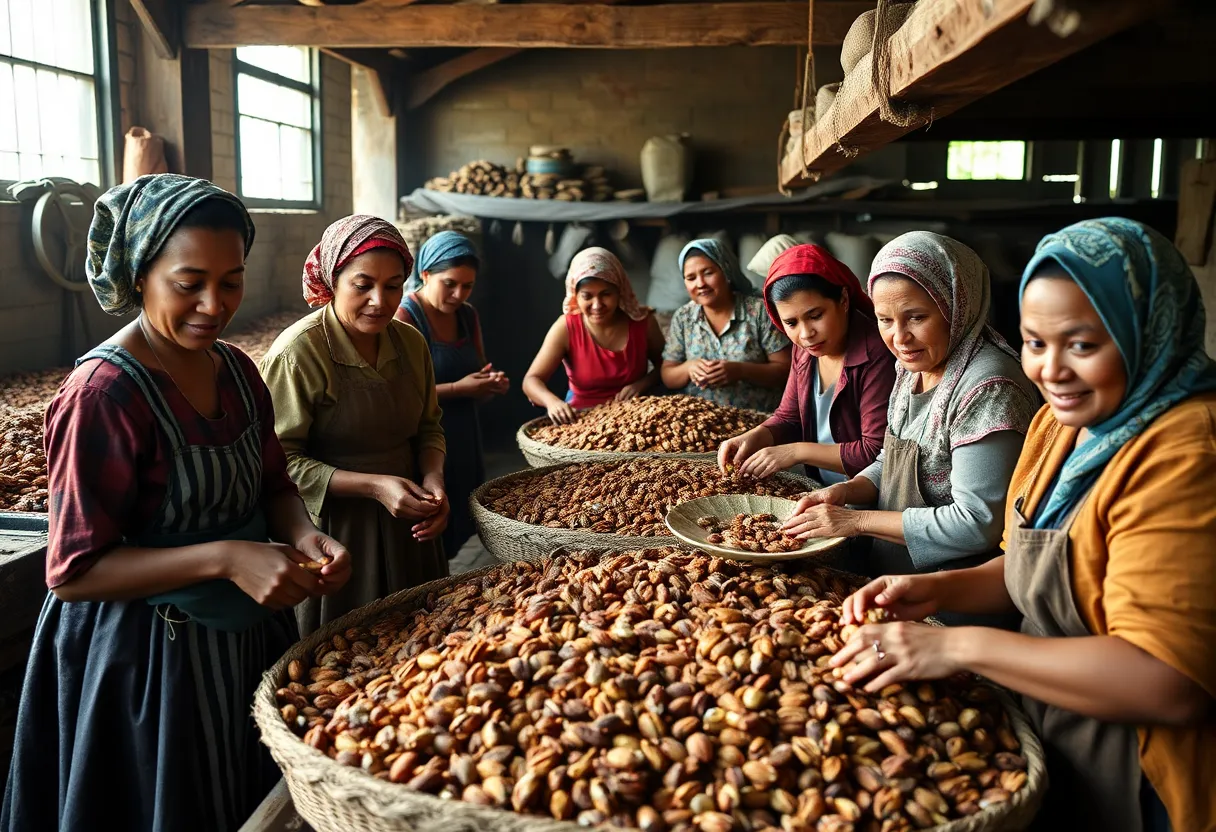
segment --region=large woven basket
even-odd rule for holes
[[[445,800],[376,778],[359,769],[343,766],[303,742],[284,724],[275,700],[275,691],[287,683],[289,661],[310,658],[318,644],[349,628],[373,620],[393,608],[408,612],[425,607],[431,595],[470,578],[478,578],[497,567],[490,567],[405,590],[357,610],[329,624],[291,647],[264,676],[255,694],[253,712],[264,742],[282,771],[297,812],[318,832],[579,832],[581,825],[479,806],[455,800]],[[995,693],[1009,713],[1013,729],[1022,745],[1021,753],[1028,761],[1028,784],[1006,804],[933,828],[937,832],[1010,832],[1027,829],[1037,812],[1048,784],[1043,749],[1023,712],[1004,690],[997,688]]]
[[[470,511],[484,548],[502,561],[538,561],[558,549],[589,549],[605,551],[626,551],[665,546],[682,546],[681,541],[673,535],[653,536],[629,536],[563,528],[552,528],[518,521],[490,511],[480,501],[491,489],[560,469],[574,463],[567,462],[539,467],[511,474],[485,483],[474,491],[469,498]],[[803,486],[808,491],[819,489],[821,485],[807,477],[785,472],[774,476]],[[620,461],[620,455],[612,455],[606,462]]]
[[[549,424],[549,417],[540,417],[524,423],[518,430],[516,435],[517,443],[528,464],[535,468],[570,462],[608,462],[631,458],[648,457],[710,461],[716,460],[717,455],[716,451],[697,453],[673,453],[657,451],[629,452],[577,450],[543,443],[533,438],[531,434],[537,428]],[[768,414],[756,412],[757,417],[766,418]]]

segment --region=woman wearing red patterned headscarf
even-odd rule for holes
[[[317,524],[345,540],[354,560],[352,577],[342,592],[297,606],[297,618],[303,634],[353,609],[397,591],[448,575],[440,538],[450,513],[443,474],[446,447],[429,349],[420,332],[394,318],[414,259],[394,225],[376,217],[355,215],[331,224],[306,262],[303,275],[304,299],[317,310],[280,334],[261,364],[261,371],[272,394],[277,433],[287,455],[289,471]]]
[[[552,325],[523,382],[522,389],[533,405],[545,407],[552,422],[562,424],[574,421],[576,411],[612,401],[623,401],[644,393],[657,382],[665,341],[652,312],[637,301],[628,276],[618,258],[606,249],[595,247],[583,250],[572,259],[567,276],[563,315]],[[548,380],[562,363],[566,369],[569,391],[564,401],[547,388]]]
[[[763,478],[801,463],[818,471],[818,479],[826,485],[845,481],[873,463],[881,448],[887,420],[887,406],[895,375],[894,362],[879,333],[871,301],[852,272],[822,247],[806,244],[788,249],[772,262],[763,290],[764,303],[775,326],[786,334],[795,347],[791,370],[780,406],[771,418],[756,428],[721,444],[717,458],[723,470],[732,465],[749,475]]]

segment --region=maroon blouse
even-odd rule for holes
[[[828,418],[834,441],[839,446],[846,475],[853,477],[874,461],[882,448],[887,425],[887,411],[895,376],[895,360],[882,340],[875,321],[855,311],[850,311],[848,340],[842,372],[837,382]],[[764,422],[777,444],[818,441],[814,391],[812,390],[813,356],[795,345],[791,369],[781,402],[774,415]]]

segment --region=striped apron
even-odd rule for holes
[[[262,673],[295,641],[297,632],[291,611],[275,613],[256,604],[230,581],[212,581],[152,599],[112,602],[64,602],[49,593],[39,619],[23,687],[13,759],[0,818],[0,832],[108,829],[174,831],[238,829],[277,781],[280,774],[259,740],[249,709]],[[216,348],[239,390],[248,426],[236,442],[227,446],[190,445],[154,379],[124,348],[104,344],[79,360],[102,358],[125,370],[142,391],[174,452],[165,500],[149,528],[126,541],[134,546],[171,547],[234,539],[267,541],[260,489],[262,473],[260,423],[252,390],[229,348],[217,341]]]

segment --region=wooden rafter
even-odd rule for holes
[[[172,59],[176,57],[180,40],[180,20],[178,4],[170,0],[130,0],[131,6],[151,41],[158,57]]]
[[[403,0],[382,0],[357,6],[231,6],[221,0],[187,6],[184,25],[184,43],[195,48],[214,48],[282,44],[336,48],[378,47],[649,48],[745,45],[792,45],[806,43],[807,2],[679,3],[641,6],[593,4],[412,5]],[[841,0],[820,3],[816,11],[815,45],[839,45],[856,16],[873,5],[865,0]]]
[[[1128,0],[1108,0],[1084,15],[1078,27],[1064,38],[1055,34],[1045,26],[1032,26],[1027,18],[1036,0],[920,0],[910,18],[890,39],[892,100],[918,104],[940,119],[959,108],[1161,11],[1162,4]],[[845,149],[864,152],[886,145],[922,125],[900,126],[880,119],[878,93],[868,83],[839,114],[832,111],[841,106],[840,95],[829,114],[803,135],[801,154],[797,148],[781,162],[781,182],[788,187],[806,184],[802,162],[814,174],[831,173],[847,165],[855,154]],[[865,59],[856,71],[868,71],[869,62]],[[821,7],[816,7],[816,25]]]
[[[394,115],[395,89],[400,71],[398,59],[391,56],[384,50],[360,48],[346,49],[338,49],[322,48],[323,52],[353,65],[359,66],[371,73],[375,82],[373,86],[377,100],[377,105],[382,115],[389,116]]]
[[[412,79],[407,97],[406,108],[412,110],[422,105],[447,86],[457,80],[517,54],[522,50],[514,48],[488,47],[474,50],[423,72]]]

